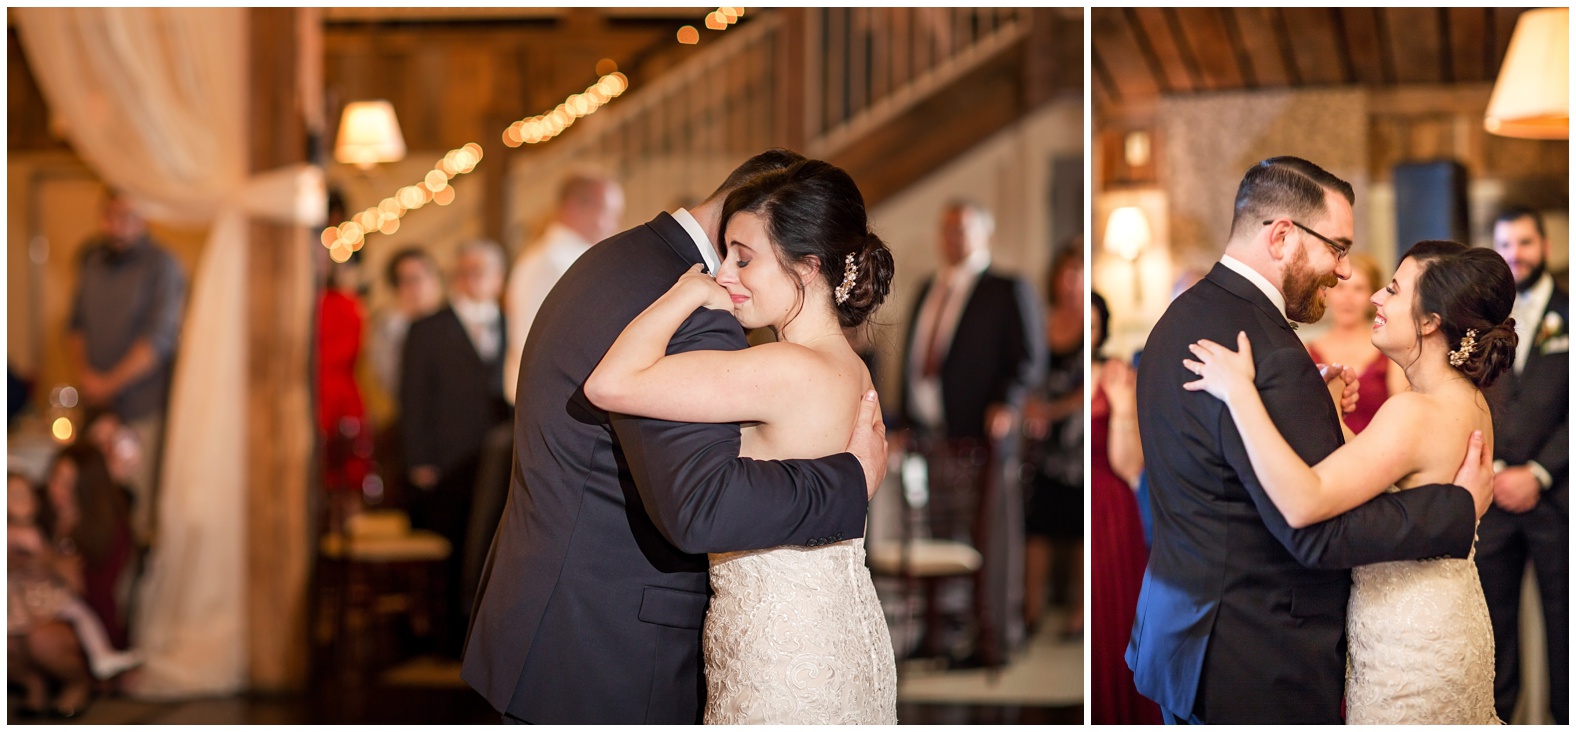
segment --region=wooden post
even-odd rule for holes
[[[308,517],[309,466],[314,437],[310,408],[310,342],[314,287],[309,233],[301,227],[255,221],[250,224],[248,246],[248,388],[246,398],[249,432],[247,443],[247,637],[251,688],[265,692],[301,689],[307,673],[306,601],[312,548]],[[254,173],[307,160],[307,135],[301,100],[321,93],[321,76],[306,78],[300,73],[303,50],[321,52],[321,45],[301,36],[321,32],[320,22],[301,23],[300,14],[320,11],[295,8],[254,8],[249,10],[250,96],[249,132],[251,167]]]
[[[806,128],[806,72],[809,68],[806,61],[807,14],[814,11],[806,8],[782,7],[776,10],[781,20],[779,41],[776,51],[776,70],[772,77],[776,81],[775,104],[780,120],[781,139],[771,142],[805,154],[809,135]]]

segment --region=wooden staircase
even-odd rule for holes
[[[1015,8],[783,8],[762,11],[654,80],[631,79],[631,90],[596,114],[582,119],[561,137],[515,158],[509,170],[507,239],[513,246],[527,240],[549,213],[558,181],[570,170],[587,167],[609,171],[623,182],[631,224],[650,212],[699,202],[743,159],[769,147],[782,146],[836,163],[853,176],[873,207],[1017,121],[1061,91],[1082,88],[1082,11]]]

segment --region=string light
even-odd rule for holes
[[[402,217],[410,211],[418,209],[430,201],[445,206],[454,201],[456,194],[450,182],[455,177],[472,172],[484,155],[480,144],[472,142],[447,152],[417,184],[403,187],[374,206],[357,213],[345,222],[324,229],[320,237],[321,243],[329,250],[330,258],[337,263],[344,263],[365,245],[366,237],[375,233],[390,235],[398,231]]]
[[[629,88],[629,79],[616,69],[616,64],[604,58],[598,65],[599,71],[610,66],[613,70],[601,76],[597,83],[588,88],[583,92],[571,95],[553,109],[544,113],[512,123],[502,134],[502,140],[508,147],[516,148],[523,144],[536,144],[550,140],[565,131],[579,119],[594,113]]]
[[[699,39],[699,33],[692,25],[685,25],[680,28],[677,33],[677,39],[681,44],[690,45],[698,43]]]

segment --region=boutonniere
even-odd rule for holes
[[[1563,320],[1557,312],[1549,311],[1540,324],[1534,339],[1534,345],[1544,345],[1552,338],[1561,333],[1564,325]]]

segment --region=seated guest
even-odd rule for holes
[[[43,503],[36,490],[21,474],[9,473],[7,498],[8,676],[24,688],[23,715],[35,716],[50,711],[61,716],[74,716],[85,707],[90,697],[89,670],[94,678],[107,679],[141,663],[137,653],[115,651],[100,620],[80,597],[81,569],[79,558],[58,553],[40,523]],[[47,709],[50,681],[63,686],[51,709]],[[82,664],[84,652],[88,666]]]
[[[133,549],[129,507],[125,489],[114,481],[107,461],[99,449],[88,441],[81,441],[68,446],[55,456],[48,474],[44,527],[60,554],[80,560],[83,598],[103,623],[113,644],[120,649],[126,646],[126,622],[116,591],[131,564]]]
[[[405,461],[408,466],[412,526],[433,530],[448,539],[452,548],[445,574],[447,624],[442,634],[443,651],[457,655],[463,641],[466,614],[472,598],[462,596],[462,563],[468,521],[472,510],[479,458],[489,432],[497,423],[509,421],[511,413],[502,393],[502,377],[505,322],[497,301],[503,285],[504,257],[500,246],[478,239],[461,246],[456,263],[449,304],[432,315],[412,323],[404,345],[400,393]]]

